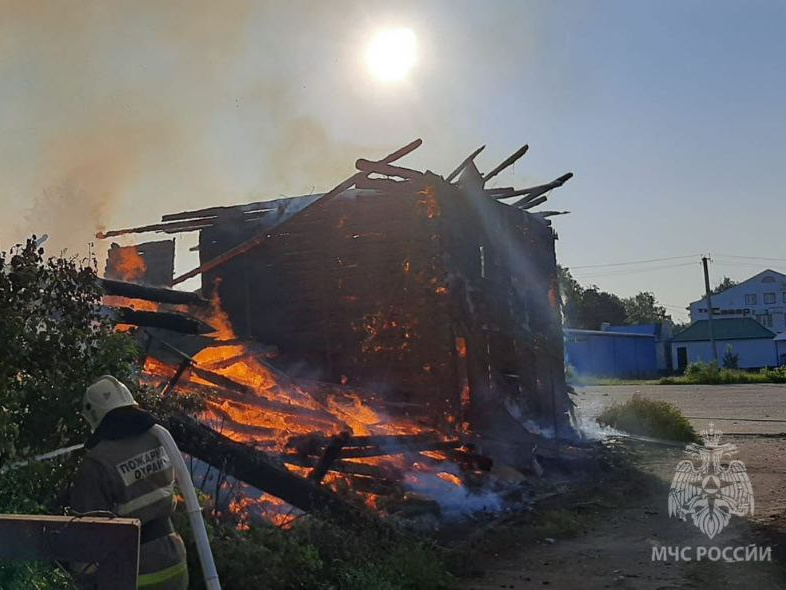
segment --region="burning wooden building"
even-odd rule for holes
[[[563,346],[554,242],[557,237],[548,218],[556,211],[532,212],[572,175],[568,174],[541,186],[522,189],[485,187],[487,182],[526,153],[526,145],[485,176],[479,172],[473,161],[479,150],[445,177],[392,164],[419,146],[419,140],[379,161],[357,160],[357,173],[327,193],[165,215],[159,224],[106,233],[104,237],[133,232],[199,232],[199,267],[172,280],[174,285],[195,276],[202,276],[201,296],[220,303],[235,338],[275,347],[278,353],[270,368],[295,379],[306,378],[351,389],[393,422],[403,419],[449,437],[472,438],[494,456],[507,446],[522,444],[537,435],[570,436],[570,402],[564,375]]]

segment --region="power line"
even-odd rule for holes
[[[642,264],[657,262],[690,258],[698,258],[699,255],[695,254],[696,255],[690,255],[670,257],[658,258],[635,261],[600,264],[594,265],[572,266],[567,267],[571,270],[575,270],[591,268],[623,266]]]
[[[786,258],[763,257],[749,256],[734,255],[724,254],[717,254],[717,256],[728,258],[745,259],[758,260],[779,261],[786,262]]]
[[[693,266],[697,263],[695,262],[685,263],[645,268],[634,270],[621,270],[598,273],[580,274],[573,277],[577,280],[591,278],[599,278],[644,273],[662,270],[668,270],[682,267]]]
[[[759,263],[747,262],[749,263],[743,262],[719,261],[715,260],[713,264],[730,267],[737,267],[756,268],[761,269],[762,265]]]

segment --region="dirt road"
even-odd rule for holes
[[[733,516],[730,525],[711,541],[693,525],[667,516],[667,493],[677,463],[685,457],[681,448],[625,442],[632,451],[638,474],[611,475],[583,498],[573,498],[554,513],[574,515],[572,519],[557,518],[557,526],[519,525],[520,531],[501,530],[496,533],[504,542],[481,548],[484,575],[461,586],[481,590],[504,588],[616,588],[657,589],[718,587],[767,589],[786,587],[783,548],[786,542],[786,435],[779,434],[786,431],[786,386],[617,386],[582,388],[577,397],[581,413],[588,424],[608,404],[624,400],[636,393],[677,404],[699,429],[705,428],[711,419],[726,434],[723,441],[735,443],[752,482],[756,504],[752,520]],[[754,545],[773,548],[774,561],[732,563],[704,560],[697,562],[652,561],[653,547],[735,547]],[[739,418],[781,420],[785,422],[746,422]],[[552,509],[544,506],[542,517],[548,523]]]
[[[723,385],[719,386],[701,385],[677,386],[653,385],[590,386],[577,388],[577,399],[580,415],[589,423],[606,406],[615,402],[624,401],[637,393],[652,399],[667,401],[676,405],[690,418],[696,429],[705,429],[712,420],[716,427],[728,434],[775,434],[786,433],[786,384],[758,384],[754,385]]]

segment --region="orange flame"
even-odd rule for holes
[[[114,267],[117,273],[122,280],[132,282],[141,279],[145,274],[147,270],[147,264],[135,246],[130,246],[126,247],[121,247],[114,250]]]

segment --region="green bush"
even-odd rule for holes
[[[751,372],[737,369],[725,368],[720,368],[718,364],[714,362],[707,363],[698,362],[689,364],[683,377],[665,377],[659,380],[659,384],[671,385],[686,384],[708,384],[712,385],[723,384],[770,383],[786,383],[786,366],[775,368],[764,368],[757,372]]]
[[[605,409],[597,418],[598,423],[625,432],[669,440],[685,442],[698,442],[699,438],[689,421],[676,406],[667,402],[652,400],[636,394],[630,399],[623,403],[615,404]]]

